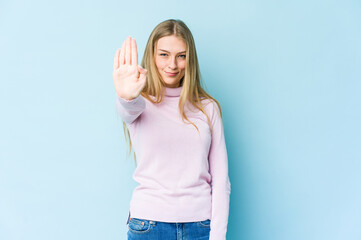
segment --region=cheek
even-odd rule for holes
[[[184,60],[180,62],[179,62],[178,66],[181,70],[185,70],[186,66],[186,61]]]
[[[159,67],[159,60],[156,56],[155,60],[155,64],[158,69]]]
[[[158,69],[161,68],[162,64],[160,59],[157,57],[156,56],[155,61],[156,66]]]

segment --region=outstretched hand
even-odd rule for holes
[[[138,97],[144,87],[146,82],[146,78],[147,70],[138,65],[138,57],[136,41],[129,36],[123,43],[121,49],[117,49],[114,59],[113,72],[113,80],[117,96],[129,100],[131,100]]]

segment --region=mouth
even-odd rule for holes
[[[179,73],[177,72],[173,72],[175,73],[171,72],[166,72],[165,70],[165,72],[167,75],[173,77],[171,76],[175,76]]]

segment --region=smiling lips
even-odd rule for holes
[[[175,76],[179,73],[177,72],[173,73],[169,72],[165,72],[167,75],[173,77],[171,76]]]

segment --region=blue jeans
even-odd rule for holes
[[[211,220],[209,219],[202,221],[190,222],[176,223],[172,223],[156,221],[137,218],[133,218],[128,215],[128,219],[127,223],[128,227],[127,238],[129,240],[209,240],[210,226]]]

